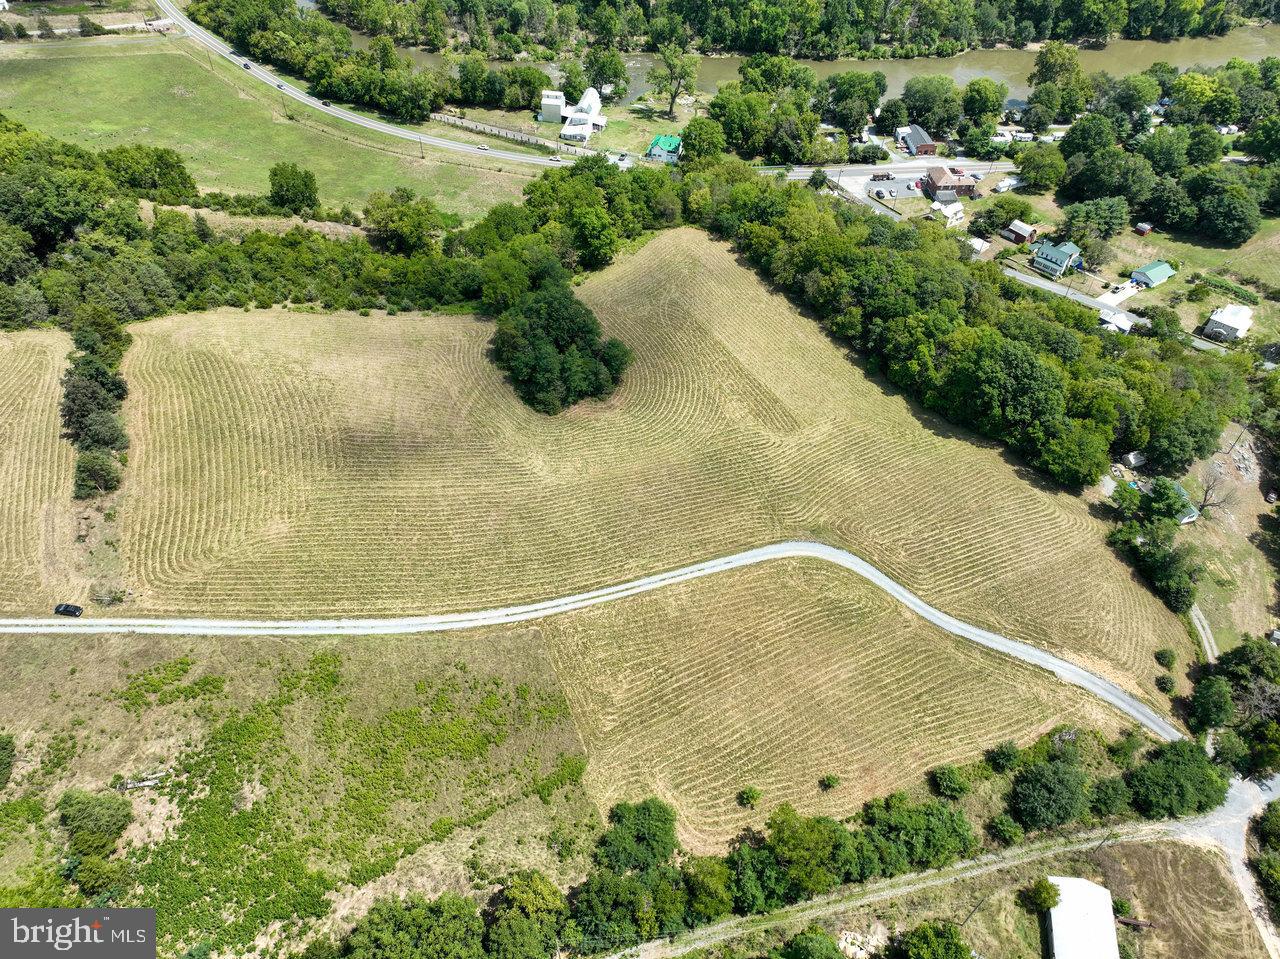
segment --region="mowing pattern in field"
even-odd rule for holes
[[[588,790],[603,811],[620,799],[657,794],[678,808],[683,842],[695,850],[719,849],[746,824],[758,824],[772,807],[787,800],[803,811],[848,816],[869,798],[920,783],[920,772],[940,762],[973,762],[984,748],[1009,737],[1025,742],[1063,721],[1109,731],[1119,728],[1118,716],[1088,696],[1035,669],[993,655],[930,626],[854,575],[814,561],[784,561],[769,567],[754,567],[547,621],[542,630],[589,754]],[[765,796],[758,811],[741,810],[733,800],[738,789],[752,784]],[[822,793],[817,780],[830,773],[841,777],[839,787]]]
[[[72,540],[70,499],[73,451],[61,438],[58,411],[59,381],[69,343],[63,335],[45,332],[0,333],[0,609],[28,612],[45,607],[55,594],[74,600],[80,593],[66,594],[71,579],[65,553]]]
[[[477,608],[562,595],[788,537],[810,535],[860,553],[943,610],[1064,653],[1131,686],[1148,689],[1151,650],[1166,645],[1191,653],[1184,630],[1103,545],[1104,529],[1077,498],[1043,490],[998,451],[915,411],[867,377],[782,298],[771,294],[724,248],[691,229],[662,234],[635,256],[584,283],[580,293],[639,357],[624,387],[610,402],[547,419],[520,405],[484,355],[492,326],[469,318],[321,316],[233,312],[161,320],[138,326],[124,369],[134,391],[126,409],[134,438],[121,548],[142,610],[197,614],[399,613]]]

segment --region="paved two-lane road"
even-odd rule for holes
[[[982,629],[940,611],[865,560],[845,550],[815,542],[787,541],[757,548],[608,587],[535,603],[464,613],[372,619],[240,620],[204,619],[0,619],[0,634],[88,634],[143,633],[210,636],[229,635],[376,635],[426,633],[519,623],[577,610],[656,590],[667,586],[776,559],[805,558],[829,562],[861,576],[924,619],[958,637],[1051,672],[1063,680],[1088,691],[1131,718],[1162,740],[1182,739],[1182,734],[1168,719],[1111,681],[1035,646]]]

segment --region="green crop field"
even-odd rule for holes
[[[358,210],[371,192],[403,185],[431,198],[443,209],[472,220],[496,203],[517,198],[534,168],[425,147],[422,159],[415,144],[350,126],[300,105],[285,103],[261,83],[247,80],[234,66],[179,38],[147,37],[133,39],[105,38],[110,42],[77,40],[0,46],[0,111],[34,129],[96,150],[132,142],[171,147],[183,155],[200,188],[233,192],[266,192],[268,168],[280,161],[294,161],[316,172],[322,201],[334,207],[346,202]],[[450,129],[448,136],[465,140],[470,135]]]

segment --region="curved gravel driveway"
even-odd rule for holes
[[[1064,681],[1085,689],[1133,719],[1163,741],[1183,738],[1181,732],[1166,718],[1112,682],[1040,648],[976,627],[936,609],[868,562],[845,550],[815,542],[789,541],[760,547],[612,586],[537,603],[472,612],[414,617],[354,619],[260,620],[190,619],[0,619],[0,633],[43,634],[82,634],[141,633],[209,636],[230,635],[370,635],[436,632],[524,622],[600,604],[706,576],[781,558],[808,558],[829,562],[859,575],[931,623],[956,636],[1051,672]]]

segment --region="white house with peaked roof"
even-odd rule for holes
[[[1252,309],[1241,304],[1233,303],[1214,309],[1204,327],[1204,336],[1222,341],[1236,341],[1246,336],[1252,325]]]
[[[1103,886],[1082,878],[1048,876],[1048,880],[1058,888],[1060,894],[1059,903],[1049,911],[1050,953],[1051,959],[1120,959],[1111,893]]]
[[[588,87],[578,105],[571,107],[565,106],[562,116],[564,123],[560,135],[561,139],[585,143],[593,133],[603,129],[608,122],[603,114],[600,93],[593,87]]]

